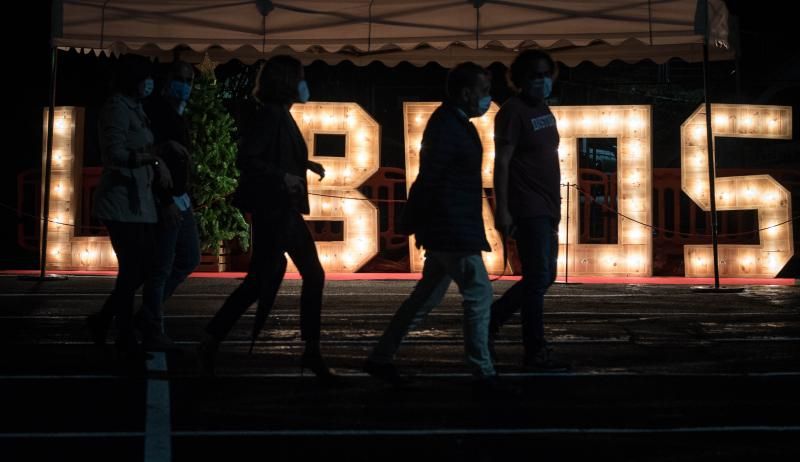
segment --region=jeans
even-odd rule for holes
[[[521,311],[522,325],[522,335],[526,358],[535,355],[545,344],[543,315],[544,295],[556,279],[558,247],[558,232],[556,220],[545,216],[522,219],[515,223],[517,227],[515,238],[522,267],[522,278],[510,288],[492,305],[490,331],[491,335],[496,335],[502,325],[510,319],[517,311]]]
[[[403,339],[412,328],[424,319],[431,310],[441,302],[451,282],[455,281],[463,297],[464,323],[463,321],[465,358],[476,377],[488,377],[496,375],[488,349],[488,328],[493,291],[480,253],[466,253],[427,251],[421,280],[417,284],[411,294],[401,305],[370,356],[370,361],[381,363],[391,362]]]
[[[200,247],[199,236],[195,219],[191,208],[181,212],[181,221],[174,225],[161,223],[157,226],[155,242],[156,250],[152,270],[144,285],[142,314],[147,324],[158,330],[163,332],[163,302],[169,298],[175,290],[192,272],[200,263]]]

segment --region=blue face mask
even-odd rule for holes
[[[140,82],[138,89],[140,98],[146,98],[152,94],[154,87],[154,82],[152,78],[148,78]]]
[[[309,100],[310,96],[310,92],[306,80],[301,80],[298,84],[298,101],[301,103],[305,103]]]
[[[187,82],[184,82],[172,80],[171,79],[168,91],[169,95],[181,102],[185,102],[189,100],[192,88],[191,84]]]
[[[491,96],[485,96],[480,99],[478,103],[478,110],[479,112],[477,116],[479,117],[485,114],[489,109],[492,101]]]
[[[550,77],[543,77],[545,78],[530,80],[529,85],[527,91],[531,96],[541,99],[546,99],[551,95],[553,82]]]

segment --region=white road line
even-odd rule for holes
[[[144,436],[144,432],[46,432],[39,433],[31,432],[29,433],[0,433],[0,439],[37,439],[60,438],[64,439],[79,438],[121,438],[140,437]]]
[[[144,462],[169,462],[171,458],[171,430],[169,381],[165,378],[149,378],[147,382],[146,413]],[[147,372],[167,373],[166,353],[160,352],[152,353],[153,358],[147,361]]]
[[[725,433],[778,432],[800,432],[800,426],[709,426],[705,427],[642,428],[531,428],[477,429],[467,428],[463,429],[453,428],[409,430],[386,430],[380,429],[368,430],[271,430],[249,431],[179,431],[172,433],[176,437],[216,437],[239,436],[389,436],[431,436],[482,435],[521,435],[544,434],[647,434],[672,433]]]
[[[697,433],[793,433],[800,432],[800,426],[760,426],[714,426],[692,427],[640,428],[630,427],[626,428],[604,427],[566,428],[561,427],[541,428],[498,428],[494,429],[452,428],[413,429],[403,430],[379,429],[339,430],[258,430],[248,431],[244,430],[224,431],[172,431],[172,437],[183,438],[212,437],[339,437],[400,436],[407,436],[514,435],[558,434],[674,434]],[[0,434],[0,439],[27,439],[140,437],[143,433],[131,432],[58,432],[54,433],[8,433]]]
[[[531,373],[502,373],[501,378],[556,378],[571,377],[594,378],[625,377],[654,378],[762,378],[766,377],[783,378],[800,377],[800,372],[738,373],[672,373],[666,372],[662,373],[634,372],[563,372]],[[218,373],[215,377],[232,379],[239,378],[294,378],[309,377],[303,376],[298,373],[235,373],[230,374]],[[473,375],[469,373],[421,373],[408,375],[410,378],[423,379],[456,378],[472,379]],[[337,374],[346,377],[370,377],[364,372],[346,372],[337,369]]]

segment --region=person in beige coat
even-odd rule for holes
[[[107,229],[118,260],[118,272],[114,288],[106,302],[105,308],[87,319],[89,330],[95,343],[103,345],[113,316],[116,320],[117,334],[116,343],[117,351],[123,359],[141,358],[143,354],[133,332],[132,314],[135,291],[142,285],[151,269],[154,252],[154,231],[158,216],[153,190],[154,186],[169,187],[171,180],[169,171],[155,154],[152,132],[141,103],[152,91],[151,64],[146,58],[133,55],[126,55],[121,58],[114,84],[115,92],[105,103],[99,119],[99,140],[103,169],[94,199],[93,214],[103,222]]]

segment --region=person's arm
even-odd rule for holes
[[[325,176],[325,170],[324,166],[320,163],[314,161],[308,160],[307,163],[307,169],[311,171],[319,176],[319,181],[323,180]]]
[[[128,144],[130,121],[130,110],[119,98],[112,98],[102,109],[99,121],[99,141],[104,166],[108,168],[134,168],[156,163],[157,159],[147,147],[136,150],[129,149]]]
[[[258,114],[254,124],[249,127],[242,140],[237,158],[237,166],[243,174],[255,177],[266,185],[278,186],[292,196],[304,194],[306,189],[305,178],[290,173],[281,164],[281,159],[288,154],[288,145],[285,121],[282,114],[271,113],[266,109]]]
[[[409,189],[407,201],[400,218],[398,225],[398,231],[405,235],[418,234],[428,221],[430,217],[430,207],[433,200],[434,189],[446,171],[448,152],[440,132],[441,120],[435,115],[429,122],[424,131],[420,152],[420,167],[419,174]]]
[[[514,116],[508,108],[501,108],[495,119],[495,153],[494,176],[495,212],[495,228],[505,236],[508,236],[513,225],[513,219],[509,210],[509,184],[510,164],[519,139],[520,127],[519,118]]]
[[[452,162],[453,148],[453,141],[443,134],[444,130],[443,124],[447,121],[440,117],[435,117],[430,121],[423,134],[420,151],[420,169],[419,174],[416,180],[419,184],[418,188],[424,191],[428,191],[440,184]]]
[[[282,169],[277,161],[280,157],[280,153],[275,151],[280,147],[279,132],[278,126],[281,122],[260,112],[244,132],[240,143],[236,163],[238,169],[245,175],[259,178],[268,184],[283,184],[286,171]]]
[[[496,147],[494,167],[494,179],[495,209],[495,228],[505,236],[508,236],[513,222],[508,206],[509,165],[516,146],[505,144]]]

